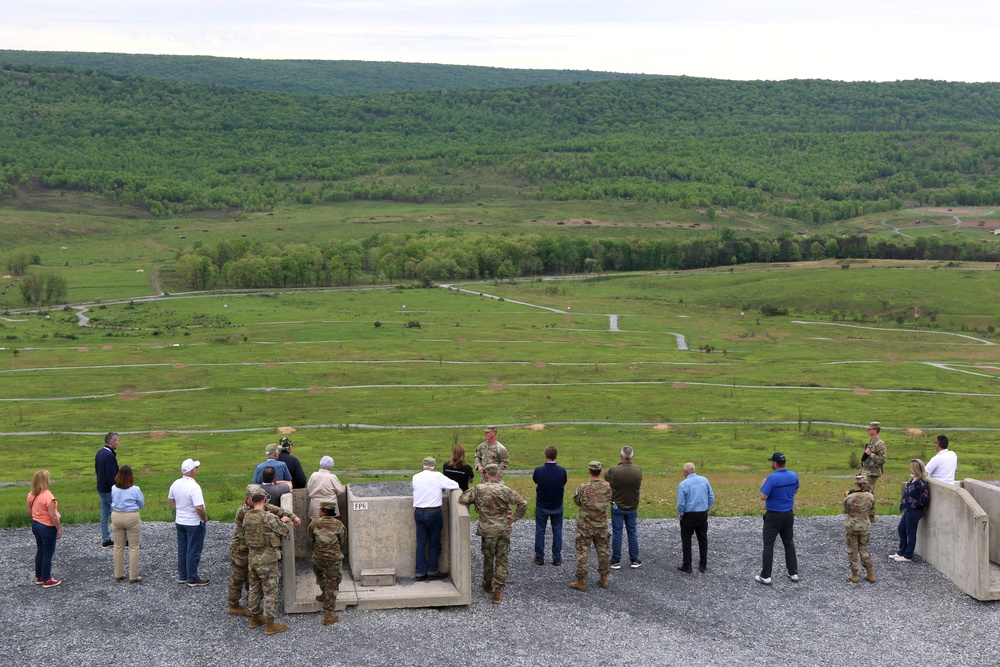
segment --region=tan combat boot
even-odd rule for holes
[[[858,583],[859,581],[858,574],[858,570],[854,569],[852,569],[849,577],[849,581],[852,583]]]
[[[603,574],[600,577],[599,584],[601,588],[605,589],[608,587],[608,583],[607,576],[609,575]]]
[[[232,606],[228,607],[228,615],[241,616],[249,616],[251,615],[248,609],[237,604],[236,606]]]
[[[494,590],[492,581],[484,580],[482,582],[482,589],[490,594]]]
[[[494,589],[492,601],[495,604],[500,604],[502,601],[502,588],[498,587]]]
[[[578,580],[569,584],[569,587],[581,591],[586,591],[586,577],[579,577]]]
[[[339,615],[334,613],[335,614],[326,613],[322,622],[323,626],[329,625],[335,623],[339,621]]]
[[[281,624],[275,623],[271,617],[266,619],[265,635],[269,635],[284,632],[287,628],[287,624]]]
[[[251,630],[265,624],[265,620],[260,614],[260,612],[255,612],[251,611],[251,617],[248,626]]]
[[[871,583],[875,583],[876,579],[871,568],[870,567],[866,569],[866,573],[865,580]]]

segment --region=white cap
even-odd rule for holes
[[[185,459],[181,465],[181,469],[182,473],[186,474],[190,472],[194,469],[200,466],[200,461],[196,461],[189,458]]]

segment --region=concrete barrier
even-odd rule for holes
[[[418,583],[414,581],[415,567],[416,533],[413,519],[412,490],[408,481],[348,485],[345,498],[340,499],[341,517],[349,529],[345,565],[337,602],[338,609],[354,606],[364,609],[469,605],[472,598],[471,578],[470,521],[468,507],[457,503],[460,491],[449,492],[443,504],[444,526],[439,571],[451,573],[448,579]],[[311,569],[312,546],[308,537],[308,497],[305,490],[297,490],[282,497],[282,507],[293,511],[304,520],[298,530],[293,526],[283,546],[283,565],[284,609],[286,613],[321,612],[321,604],[314,598],[320,592]],[[391,586],[361,586],[361,571],[387,570],[395,571],[396,584]]]
[[[1000,532],[1000,489],[972,480],[966,480],[955,485],[929,480],[931,500],[928,510],[918,527],[916,553],[944,574],[962,591],[979,600],[1000,600],[1000,587],[991,574],[997,567],[991,564],[990,516],[979,503],[973,493],[994,507],[993,522],[997,529],[992,532]],[[992,556],[996,559],[997,550],[993,549]],[[973,489],[972,494],[966,487]]]

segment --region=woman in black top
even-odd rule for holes
[[[458,483],[462,491],[468,490],[469,483],[474,477],[474,472],[471,466],[467,464],[465,452],[464,448],[460,445],[456,444],[453,449],[450,461],[444,465],[442,472],[447,477]]]

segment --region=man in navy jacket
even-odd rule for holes
[[[114,432],[108,432],[105,437],[105,444],[97,453],[95,457],[96,489],[100,498],[101,514],[100,525],[102,540],[102,547],[108,548],[114,545],[109,528],[109,521],[111,513],[112,490],[119,468],[116,456],[116,452],[119,442],[119,435]]]

